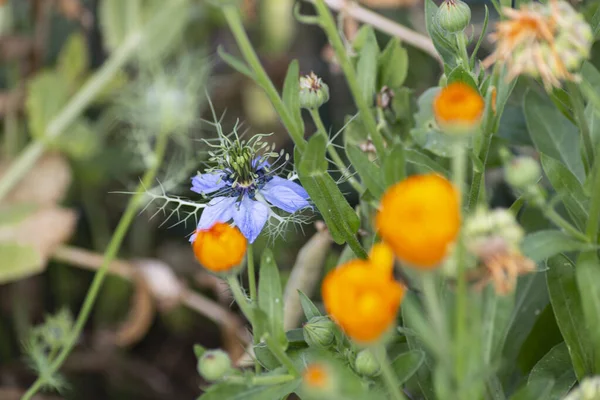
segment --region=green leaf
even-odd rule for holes
[[[299,129],[299,130],[304,131],[304,126],[301,114],[299,91],[299,65],[297,60],[293,60],[289,65],[283,88],[283,101],[293,117],[295,123]]]
[[[408,54],[405,48],[402,47],[399,40],[395,38],[389,41],[384,51],[380,54],[378,62],[379,66],[379,79],[378,90],[386,86],[393,88],[397,88],[403,85],[406,79],[408,72]]]
[[[600,37],[600,7],[598,7],[595,12],[591,19],[590,24],[592,29],[593,35],[596,38]]]
[[[301,290],[298,290],[299,297],[301,305],[307,321],[314,317],[320,316],[322,315],[318,308],[314,304]]]
[[[293,381],[275,385],[265,386],[249,386],[224,382],[216,384],[210,387],[198,400],[280,400],[296,390],[302,381],[298,379]]]
[[[445,176],[450,176],[450,172],[444,167],[436,161],[431,158],[427,155],[423,153],[418,150],[412,149],[406,149],[405,154],[407,163],[415,167],[418,173],[438,173]]]
[[[400,143],[399,143],[392,146],[388,151],[383,164],[383,173],[385,180],[385,186],[388,187],[406,178],[406,159],[404,146]]]
[[[562,162],[575,177],[583,183],[585,175],[580,152],[580,140],[577,128],[565,117],[556,110],[556,108],[548,99],[533,91],[529,91],[524,98],[524,112],[529,133],[537,150],[542,153]]]
[[[352,143],[348,140],[346,140],[345,147],[346,153],[352,165],[360,176],[362,182],[375,198],[380,198],[385,190],[384,178],[381,172],[381,168],[371,160],[369,158],[357,145]]]
[[[45,264],[39,252],[33,246],[10,243],[0,243],[0,260],[2,260],[0,267],[0,284],[3,284],[19,280],[44,271]]]
[[[562,231],[554,230],[543,230],[527,235],[524,239],[521,247],[524,255],[537,262],[543,261],[550,257],[560,253],[564,253],[574,251],[583,251],[592,250],[599,247],[598,246],[575,239]]]
[[[30,132],[33,138],[43,140],[48,125],[59,112],[66,103],[69,97],[68,84],[60,74],[50,71],[43,71],[30,80],[28,84],[28,90],[26,104],[26,109],[28,116],[28,123]]]
[[[57,70],[62,76],[65,81],[69,82],[71,90],[77,87],[88,71],[89,67],[89,59],[85,37],[81,32],[77,32],[70,35],[61,50],[58,56],[57,66]]]
[[[544,378],[528,382],[528,384],[520,389],[513,395],[510,398],[510,400],[534,400],[547,399],[554,385],[554,380],[545,378]]]
[[[415,127],[409,132],[417,144],[422,148],[430,151],[439,156],[450,158],[453,154],[452,148],[455,142],[454,138],[442,132],[435,121],[433,110],[433,102],[441,88],[435,87],[427,90],[418,98],[418,111],[415,115]]]
[[[369,26],[365,25],[361,30],[367,32],[361,47],[356,68],[357,78],[363,97],[368,104],[372,103],[374,95],[376,91],[377,73],[377,62],[379,53],[379,49],[373,29]]]
[[[585,192],[583,187],[579,180],[560,162],[548,156],[541,154],[541,161],[542,167],[554,189],[555,189],[567,209],[579,226],[584,226],[588,218],[588,209],[589,199]]]
[[[322,215],[328,227],[335,242],[341,244],[354,237],[360,226],[360,219],[340,191],[338,186],[327,172],[327,162],[325,156],[326,138],[321,135],[315,135],[309,141],[306,149],[301,156],[296,152],[295,157],[298,167],[298,174],[301,182]]]
[[[515,296],[498,296],[493,288],[490,287],[485,290],[483,297],[482,341],[483,356],[487,364],[489,364],[498,357],[502,350],[503,333],[505,329],[510,324],[515,303]]]
[[[595,253],[592,254],[588,253],[581,256],[577,263],[576,270],[576,278],[579,290],[585,320],[594,350],[592,353],[594,358],[594,367],[593,374],[600,374],[600,335],[597,333],[600,332],[600,263]]]
[[[264,368],[268,370],[272,370],[282,365],[280,363],[277,359],[273,354],[268,348],[265,342],[261,342],[253,346],[255,356],[257,360]]]
[[[232,68],[237,71],[251,79],[254,80],[254,75],[251,70],[247,67],[245,63],[232,55],[228,53],[224,50],[222,46],[218,46],[217,51],[222,60],[226,63]]]
[[[401,385],[408,381],[419,369],[425,360],[425,353],[421,350],[412,350],[401,354],[392,361],[392,367],[397,378],[398,385]]]
[[[547,263],[546,280],[552,306],[557,323],[567,346],[574,368],[579,378],[589,374],[593,371],[592,346],[589,340],[590,336],[586,328],[581,299],[577,285],[574,264],[565,256],[561,254],[548,259]]]
[[[453,83],[458,82],[464,83],[470,86],[474,89],[479,92],[478,86],[474,78],[469,71],[465,69],[461,64],[453,69],[450,73],[447,78],[447,83],[449,84]]]
[[[457,66],[457,57],[456,44],[448,38],[453,36],[447,34],[438,26],[436,16],[438,7],[436,5],[432,0],[425,0],[425,19],[427,32],[431,38],[436,49],[441,56],[445,64],[447,64],[451,67]]]
[[[551,349],[533,368],[528,378],[528,383],[534,385],[539,381],[554,381],[554,385],[550,393],[543,399],[548,400],[560,400],[565,396],[577,381],[569,356],[569,352],[566,343],[562,342]]]
[[[200,345],[196,344],[195,344],[193,348],[194,352],[195,355],[198,360],[203,356],[206,351],[206,348]]]
[[[284,313],[282,288],[278,269],[274,259],[273,252],[269,249],[265,249],[262,254],[259,279],[258,296],[258,304],[261,310],[267,315],[268,321],[268,331],[271,335],[280,344],[285,348],[288,345],[283,326],[283,317]]]
[[[81,161],[86,160],[93,156],[97,152],[100,147],[100,137],[87,120],[83,118],[79,118],[72,125],[57,141],[55,145],[56,147],[65,152],[74,159]]]

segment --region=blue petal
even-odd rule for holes
[[[267,168],[268,168],[272,165],[265,159],[264,161],[257,165],[257,164],[260,159],[260,157],[257,157],[252,160],[252,167],[256,169],[257,171],[260,170]]]
[[[221,171],[216,173],[207,173],[198,175],[192,178],[192,186],[191,190],[197,193],[202,194],[206,194],[215,192],[227,185],[227,183],[225,180],[225,176]]]
[[[293,213],[303,208],[310,206],[308,199],[309,197],[306,191],[299,185],[291,181],[278,177],[271,178],[260,191],[264,198],[273,205],[289,213]]]
[[[269,208],[264,204],[245,196],[233,211],[233,219],[236,225],[251,244],[253,243],[259,235],[263,228],[269,216]]]
[[[230,197],[216,197],[211,200],[203,211],[197,228],[199,230],[208,229],[218,222],[227,222],[232,219],[235,208],[235,204],[236,198]]]

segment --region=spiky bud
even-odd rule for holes
[[[457,33],[461,32],[469,25],[471,18],[471,11],[469,6],[461,0],[445,0],[437,10],[436,19],[440,27],[449,33]]]
[[[317,109],[329,100],[329,88],[313,71],[310,74],[300,78],[299,84],[300,86],[300,107],[308,109]]]

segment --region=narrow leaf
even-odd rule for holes
[[[262,254],[260,270],[260,277],[258,291],[258,303],[259,307],[266,315],[268,319],[267,325],[269,333],[283,346],[287,347],[287,341],[283,325],[283,318],[284,312],[282,287],[279,272],[272,253],[271,249],[265,249]]]
[[[219,383],[210,387],[207,392],[198,398],[198,400],[280,400],[296,390],[300,383],[299,379],[293,381],[275,385],[265,386],[255,386],[236,384],[225,382]]]
[[[251,79],[254,79],[254,76],[251,70],[247,67],[245,63],[232,55],[228,53],[219,45],[217,52],[222,59],[226,63],[235,70],[241,73]]]
[[[535,384],[535,382],[543,380],[553,380],[555,383],[547,397],[544,397],[545,400],[558,400],[564,397],[577,381],[569,356],[569,352],[566,343],[562,342],[551,349],[533,368],[528,379],[528,383]]]
[[[320,316],[322,315],[319,310],[314,304],[302,291],[298,290],[301,305],[305,315],[307,321],[314,317]]]
[[[296,125],[302,132],[304,129],[301,113],[299,90],[299,65],[297,60],[293,60],[289,65],[283,88],[283,101],[293,117]]]
[[[375,198],[380,198],[385,189],[385,186],[381,172],[381,168],[371,160],[369,158],[359,147],[346,140],[345,148],[346,153],[354,168],[355,168],[361,179],[367,188]]]
[[[587,253],[582,255],[580,260],[578,260],[576,268],[576,278],[581,298],[581,302],[588,330],[593,347],[594,367],[593,374],[600,374],[600,335],[597,333],[600,332],[600,263],[596,254]]]
[[[385,181],[385,186],[388,187],[406,178],[406,158],[404,146],[399,143],[394,145],[388,152],[383,164],[383,169]]]
[[[543,261],[557,254],[573,251],[581,251],[592,250],[598,247],[598,246],[575,239],[562,231],[554,230],[545,230],[535,232],[526,236],[523,241],[522,246],[523,254],[537,262]]]
[[[402,47],[398,39],[394,38],[388,42],[386,47],[379,57],[379,77],[378,90],[385,86],[392,88],[397,88],[403,85],[408,73],[408,54],[405,48]]]
[[[419,369],[425,360],[425,353],[421,350],[412,350],[405,353],[401,354],[393,360],[392,367],[397,378],[397,383],[401,385],[408,381]]]

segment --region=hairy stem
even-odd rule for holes
[[[102,265],[95,275],[73,328],[69,334],[66,342],[57,356],[52,362],[46,373],[50,375],[54,374],[62,365],[74,347],[88,319],[107,273],[110,265],[115,258],[120,248],[126,233],[130,225],[140,208],[144,197],[146,188],[150,186],[156,175],[164,157],[168,140],[168,134],[162,133],[157,140],[154,153],[154,163],[146,172],[136,190],[136,193],[131,197],[107,248]],[[45,376],[40,376],[23,396],[21,400],[30,400],[45,383]]]

